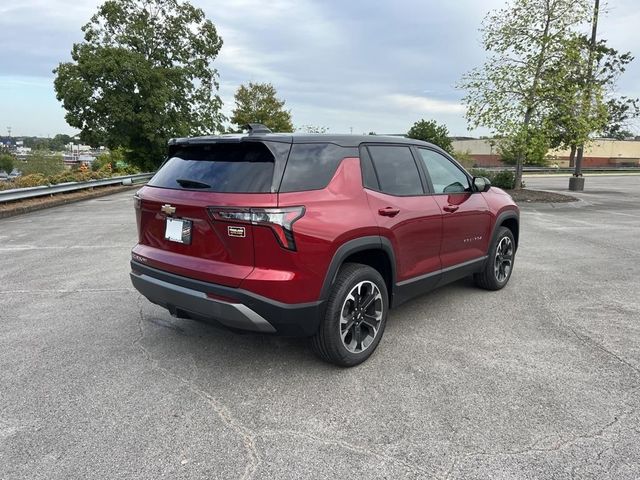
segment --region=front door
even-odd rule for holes
[[[434,198],[442,213],[443,223],[442,242],[440,252],[440,257],[443,269],[457,266],[487,256],[490,239],[491,218],[487,202],[480,192],[473,192],[467,175],[452,161],[437,151],[425,148],[418,148],[419,155],[428,174],[434,194]]]
[[[433,273],[432,281],[437,284],[438,273],[441,268],[440,251],[442,228],[442,213],[434,197],[426,194],[418,168],[410,147],[403,145],[369,145],[361,150],[367,197],[371,208],[376,218],[382,235],[391,241],[396,257],[396,282],[401,283]]]

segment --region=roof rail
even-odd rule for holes
[[[256,123],[249,123],[247,124],[242,126],[243,130],[248,130],[249,135],[256,134],[261,134],[272,133],[272,132],[269,128],[262,124]]]

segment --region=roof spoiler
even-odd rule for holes
[[[250,123],[242,126],[243,130],[247,130],[249,135],[260,134],[265,134],[272,133],[272,132],[269,128],[262,124],[256,123]]]

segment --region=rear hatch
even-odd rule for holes
[[[254,268],[253,225],[249,222],[225,221],[224,211],[242,212],[243,207],[277,207],[277,189],[290,147],[289,143],[262,141],[236,141],[215,141],[187,143],[170,146],[168,159],[148,184],[136,194],[139,243],[133,250],[134,258],[142,259],[146,264],[172,273],[237,288]]]

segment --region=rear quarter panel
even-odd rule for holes
[[[286,303],[305,303],[319,300],[321,289],[331,261],[338,248],[347,241],[359,237],[379,234],[375,220],[369,208],[362,184],[359,158],[344,158],[326,188],[312,191],[279,193],[278,206],[305,206],[305,216],[294,223],[293,228],[297,251],[293,252],[280,248],[273,240],[273,233],[265,228],[254,228],[255,254],[255,270],[242,282],[241,287],[264,296]]]

